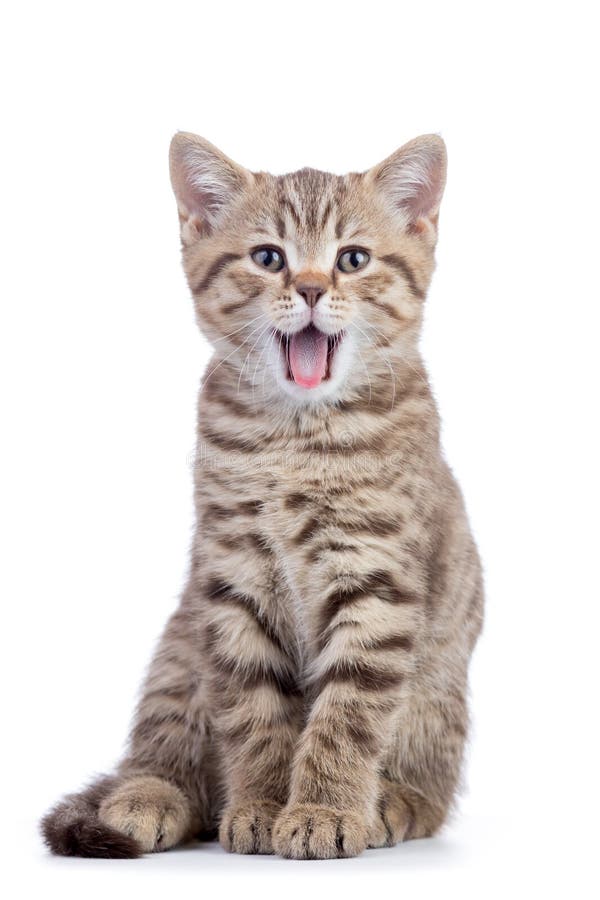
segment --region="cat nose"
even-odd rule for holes
[[[296,290],[303,298],[310,308],[314,308],[320,298],[326,291],[328,286],[328,282],[326,278],[321,276],[313,276],[302,278],[297,281],[295,285]]]

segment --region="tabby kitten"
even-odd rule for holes
[[[424,301],[433,270],[439,206],[445,181],[445,143],[433,134],[415,139],[368,172],[340,177],[309,169],[278,177],[244,170],[200,137],[180,132],[171,144],[171,175],[179,210],[184,263],[200,327],[216,348],[200,393],[195,489],[197,523],[188,584],[152,661],[131,734],[128,753],[115,772],[63,801],[43,819],[44,838],[55,853],[88,856],[131,857],[218,832],[223,848],[236,853],[276,853],[298,859],[354,856],[366,849],[433,834],[444,822],[456,791],[467,728],[467,667],[481,625],[483,599],[480,566],[459,490],[441,452],[438,416],[418,348]]]

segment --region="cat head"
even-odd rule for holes
[[[179,211],[184,264],[201,328],[242,384],[261,390],[267,397],[280,396],[299,404],[335,402],[354,393],[390,390],[395,370],[416,355],[424,300],[433,269],[439,207],[445,183],[446,155],[444,141],[434,134],[417,138],[365,173],[338,176],[311,169],[280,176],[251,172],[236,164],[207,141],[190,133],[177,133],[171,142],[171,176]]]

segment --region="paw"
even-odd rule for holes
[[[379,800],[375,820],[369,830],[368,848],[375,848],[391,847],[408,838],[412,829],[413,821],[412,811],[403,798],[399,787],[385,781],[383,790]]]
[[[322,859],[352,857],[361,853],[367,847],[368,835],[367,828],[360,817],[352,812],[342,811],[310,804],[300,804],[285,808],[277,819],[273,832],[273,849],[281,856],[294,859]]]
[[[272,829],[273,823],[281,808],[278,804],[267,801],[254,801],[239,805],[233,804],[225,809],[221,822],[219,832],[220,844],[229,852],[243,854],[273,854],[272,837]]]
[[[387,813],[379,814],[374,823],[369,829],[368,845],[369,849],[378,848],[387,848],[392,847],[403,840],[407,827],[407,823],[405,819],[401,819],[392,813]]]
[[[151,776],[141,776],[128,779],[105,799],[100,806],[98,816],[103,823],[135,839],[140,845],[144,852],[149,852],[165,850],[181,841],[189,828],[190,820],[190,811],[188,801],[178,788],[163,779]]]

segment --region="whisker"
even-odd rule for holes
[[[257,345],[270,326],[270,322],[268,322],[262,329],[253,345],[246,355],[238,377],[237,394],[239,394],[243,372],[247,362],[251,354],[254,350]],[[258,326],[259,328],[262,326]]]
[[[395,404],[396,388],[396,375],[390,361],[387,356],[383,353],[381,349],[376,346],[371,338],[362,330],[358,324],[354,321],[352,324],[363,336],[370,344],[372,347],[380,356],[389,369],[392,379],[392,398],[390,406],[390,411],[392,410]],[[368,323],[364,322],[362,323],[372,328],[375,327]],[[370,383],[370,377],[369,379],[369,385]]]
[[[372,401],[372,384],[369,371],[359,347],[355,346],[357,351],[361,362],[366,373],[369,385],[369,398],[368,405],[370,405]],[[377,349],[373,344],[369,337],[363,332],[361,332],[367,340],[373,347],[373,349]],[[360,327],[355,323],[351,323],[355,325],[360,332],[361,331]]]
[[[428,386],[428,384],[422,373],[417,370],[412,364],[408,358],[404,357],[403,356],[403,360],[406,364],[414,373],[424,385]],[[383,331],[371,323],[364,321],[363,320],[363,324],[375,331],[384,338],[388,337]]]
[[[282,347],[283,335],[281,331],[277,332],[277,333],[279,337],[279,351],[277,352],[281,353],[282,351]],[[265,396],[264,392],[265,378],[264,373],[263,375],[263,396]]]
[[[263,399],[267,398],[266,397],[265,384],[266,373],[267,369],[271,367],[271,363],[267,362],[263,367],[262,387]],[[267,343],[265,348],[267,352],[270,350],[275,340],[276,334],[275,330],[273,330]],[[256,370],[255,373],[256,376]]]
[[[237,352],[250,340],[252,336],[262,325],[260,324],[252,330],[239,347],[235,347],[229,354],[219,361],[217,365],[209,372],[203,380],[201,391],[204,389],[208,381],[223,364],[227,361]]]
[[[271,334],[263,346],[259,354],[254,370],[250,379],[250,381],[252,388],[252,393],[253,403],[255,400],[255,388],[256,374],[259,366],[262,360],[266,350],[269,345],[272,335],[272,329]],[[261,338],[264,336],[265,332],[268,328],[262,331],[260,337]]]
[[[227,334],[215,339],[210,342],[215,344],[226,340],[230,338],[241,331],[250,326],[259,319],[267,317],[267,313],[262,312],[247,323],[232,331]]]

